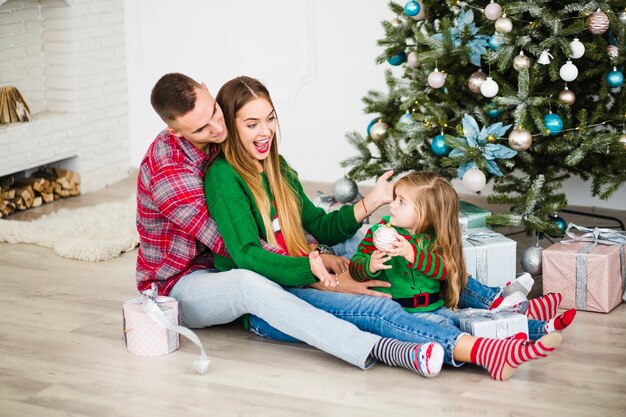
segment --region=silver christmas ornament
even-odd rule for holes
[[[626,25],[626,10],[625,10],[620,13],[619,13],[618,17],[621,22],[621,23]]]
[[[622,133],[619,138],[618,140],[623,146],[625,150],[626,148],[626,133]]]
[[[520,54],[515,57],[513,61],[513,67],[518,71],[530,68],[532,61],[530,57],[526,56],[525,56],[523,51],[520,51]]]
[[[558,100],[563,103],[569,106],[571,106],[575,103],[576,97],[574,92],[570,90],[569,90],[566,85],[565,89],[560,92],[558,96]]]
[[[486,6],[484,10],[485,17],[490,20],[494,21],[501,17],[502,15],[502,9],[500,5],[494,2],[494,0],[491,0],[491,3]]]
[[[532,144],[532,137],[529,131],[523,128],[519,127],[512,130],[508,138],[509,144],[511,148],[517,151],[524,151],[530,148]]]
[[[522,255],[520,259],[521,266],[523,271],[535,276],[541,275],[542,271],[542,253],[544,248],[537,244],[525,250]]]
[[[416,54],[414,51],[412,51],[408,54],[407,59],[407,65],[413,68],[417,68],[421,65],[420,64],[417,59]]]
[[[591,33],[597,35],[605,33],[609,27],[609,20],[607,15],[599,9],[595,12],[588,16],[587,21],[587,27]]]
[[[388,125],[385,122],[379,121],[373,125],[370,130],[370,136],[372,140],[377,141],[381,140],[385,138],[387,134]]]
[[[354,201],[358,194],[358,187],[356,182],[346,177],[344,177],[337,180],[334,184],[332,190],[332,195],[334,199],[342,203],[348,203]]]
[[[478,70],[470,75],[468,82],[468,87],[470,91],[476,94],[480,94],[480,88],[482,84],[487,78],[487,74],[481,71],[483,70]]]
[[[512,31],[513,25],[511,19],[503,15],[503,16],[497,19],[495,23],[495,28],[496,32],[505,33],[509,33]]]

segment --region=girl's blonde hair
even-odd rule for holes
[[[227,82],[220,90],[215,99],[223,110],[228,136],[222,147],[226,160],[244,180],[251,192],[261,215],[264,225],[266,242],[278,246],[272,225],[270,200],[263,185],[262,177],[254,160],[244,148],[238,134],[236,126],[236,116],[238,111],[250,101],[260,98],[267,100],[272,107],[274,106],[267,88],[258,80],[243,75]],[[260,162],[267,177],[271,192],[274,198],[276,211],[279,218],[282,232],[289,254],[296,256],[310,251],[304,235],[301,219],[301,202],[296,192],[282,175],[296,175],[288,172],[281,172],[280,160],[277,148],[278,134],[276,133],[271,145],[268,158]]]
[[[447,279],[443,287],[443,294],[446,306],[450,308],[456,308],[459,302],[459,295],[467,284],[468,277],[462,252],[462,238],[458,215],[460,203],[458,195],[449,182],[436,174],[428,172],[415,172],[399,179],[395,185],[394,190],[400,185],[406,186],[418,212],[418,218],[416,228],[417,233],[425,232],[431,230],[436,237],[428,248],[436,252],[444,258],[447,271]]]

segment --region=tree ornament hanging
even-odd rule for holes
[[[522,270],[534,276],[541,275],[542,273],[542,253],[544,248],[537,243],[535,246],[531,246],[522,253],[520,260]]]
[[[416,21],[422,20],[426,18],[426,11],[422,1],[415,0],[413,0],[417,2],[420,7],[420,10],[418,14],[414,16],[411,16],[412,19]]]
[[[371,136],[371,129],[373,126],[375,124],[381,119],[377,117],[373,119],[372,119],[368,125],[367,128],[367,135],[370,136]]]
[[[342,203],[348,203],[354,201],[358,194],[358,187],[355,181],[346,177],[344,177],[337,180],[334,184],[332,190],[332,195],[334,199]]]
[[[490,20],[494,21],[501,17],[502,15],[502,7],[498,4],[493,1],[495,0],[491,0],[491,2],[485,7],[484,12],[486,18]]]
[[[370,137],[371,137],[373,141],[379,141],[385,138],[387,134],[388,125],[384,122],[381,120],[379,120],[371,127],[370,132]]]
[[[502,44],[502,40],[499,35],[496,33],[490,37],[489,36],[488,45],[492,50],[497,50]]]
[[[418,15],[421,9],[421,7],[419,3],[413,0],[411,0],[404,4],[404,11],[406,15],[412,17]]]
[[[532,136],[529,131],[521,127],[517,127],[510,132],[508,139],[509,145],[513,150],[520,151],[524,151],[530,148],[532,144]]]
[[[468,191],[475,192],[479,192],[483,189],[486,184],[486,177],[484,173],[479,169],[475,167],[470,169],[463,175],[462,182],[464,186]]]
[[[483,83],[487,78],[487,74],[483,72],[480,68],[479,70],[471,74],[468,80],[468,87],[470,91],[476,94],[480,94],[480,88]]]
[[[498,108],[496,104],[492,102],[487,105],[486,110],[487,116],[494,119],[500,117],[502,114],[502,109]]]
[[[607,54],[611,60],[619,56],[619,49],[617,46],[613,45],[608,45],[607,48]]]
[[[626,132],[623,132],[619,137],[618,142],[622,144],[625,150],[626,150]]]
[[[537,62],[542,65],[547,65],[550,63],[550,59],[554,58],[551,55],[548,50],[543,50]]]
[[[550,112],[550,113],[544,116],[544,123],[548,131],[550,136],[555,136],[559,134],[563,129],[563,122],[562,118],[558,115],[554,113]]]
[[[444,156],[448,156],[453,149],[445,142],[445,136],[441,134],[434,137],[431,143],[431,149],[435,155],[442,157]]]
[[[417,60],[417,54],[413,51],[412,51],[408,54],[407,59],[407,65],[410,67],[414,68],[418,68],[420,65],[420,64]]]
[[[566,81],[564,82],[569,82],[573,81],[577,78],[578,74],[578,68],[570,61],[572,60],[568,60],[560,69],[559,73],[562,80]]]
[[[390,21],[390,24],[394,27],[400,27],[402,25],[402,21],[398,18],[396,17]]]
[[[560,217],[555,214],[556,215],[550,216],[552,217],[550,221],[550,223],[558,228],[560,232],[558,234],[556,233],[548,233],[549,236],[553,238],[562,238],[564,235],[567,228],[567,223],[564,219]]]
[[[446,75],[438,70],[439,69],[435,68],[434,71],[429,74],[428,79],[428,85],[433,88],[436,89],[441,88],[445,83]]]
[[[594,12],[588,16],[587,21],[587,26],[589,30],[592,34],[599,35],[604,33],[608,30],[609,26],[609,20],[607,15],[599,9],[595,12]]]
[[[399,123],[406,125],[410,125],[415,123],[415,119],[413,118],[413,114],[408,111],[402,115],[399,120]]]
[[[482,84],[481,83],[480,90],[481,94],[485,97],[490,98],[496,96],[499,90],[499,86],[498,85],[492,78],[493,77],[488,76]]]
[[[570,47],[572,51],[570,58],[575,59],[581,58],[584,55],[585,51],[585,47],[583,43],[577,38],[574,38],[572,42],[570,42]]]
[[[618,17],[621,23],[625,25],[626,25],[626,10],[625,10],[620,13],[619,13]]]
[[[569,90],[567,86],[565,86],[564,90],[561,91],[558,96],[558,100],[562,103],[567,105],[571,107],[575,102],[576,98],[575,94],[573,91]]]
[[[502,17],[498,18],[495,23],[495,28],[496,32],[503,33],[508,33],[512,32],[513,24],[510,18],[506,17],[506,15],[502,15]]]
[[[613,70],[607,74],[606,79],[607,85],[611,88],[616,88],[621,87],[624,81],[624,77],[622,73],[618,71],[616,67],[613,67]]]
[[[520,51],[520,54],[515,57],[513,61],[513,66],[515,70],[520,71],[523,69],[528,69],[532,65],[532,61],[530,57],[526,56],[523,51]]]
[[[405,62],[407,57],[405,53],[403,52],[392,56],[387,59],[388,63],[394,66],[398,66]]]

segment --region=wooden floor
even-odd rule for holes
[[[437,378],[427,380],[404,370],[378,365],[367,371],[362,371],[308,346],[268,342],[247,333],[237,324],[197,330],[212,360],[207,376],[193,375],[191,365],[198,355],[196,347],[184,338],[180,350],[170,355],[152,358],[134,356],[126,351],[122,341],[121,304],[136,295],[134,281],[135,251],[108,262],[90,263],[61,258],[51,250],[35,246],[0,243],[0,281],[2,290],[0,324],[0,416],[103,416],[164,416],[286,416],[359,416],[626,416],[626,305],[622,304],[609,314],[580,312],[573,326],[564,333],[564,342],[550,358],[524,365],[509,382],[495,382],[481,369],[467,365],[459,369],[445,368]],[[61,201],[20,215],[22,219],[33,218],[49,210],[121,200],[134,191],[134,178],[102,191]],[[521,242],[519,247],[529,247],[529,242]]]

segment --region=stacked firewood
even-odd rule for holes
[[[5,217],[17,210],[25,210],[29,208],[41,206],[44,203],[49,203],[60,198],[78,195],[80,194],[80,174],[66,169],[46,167],[47,168],[41,168],[29,177],[25,178],[16,179],[12,176],[5,177],[0,182],[0,218]]]

